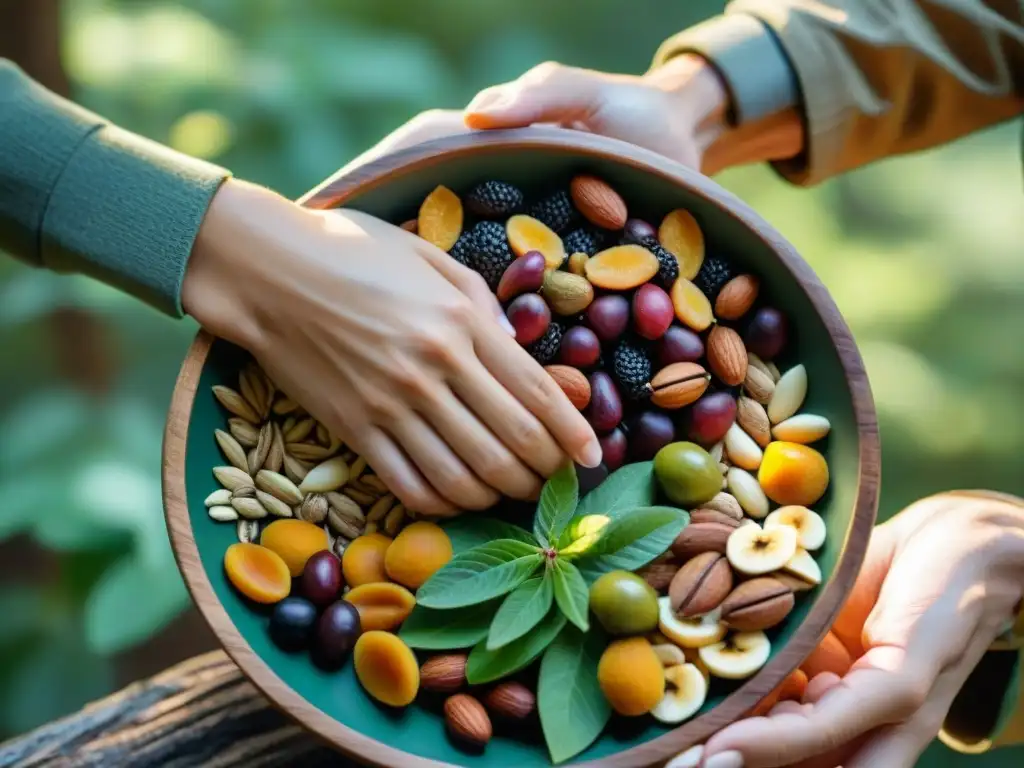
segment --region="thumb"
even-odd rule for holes
[[[548,62],[533,68],[515,81],[491,87],[479,93],[466,108],[464,118],[466,125],[474,129],[488,129],[522,127],[538,123],[566,123],[583,120],[595,109],[599,94],[599,79],[584,70]]]

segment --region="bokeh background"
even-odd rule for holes
[[[0,55],[16,59],[37,78],[127,128],[228,167],[238,175],[296,197],[417,112],[432,107],[462,107],[479,88],[514,77],[544,59],[615,71],[641,73],[664,36],[722,9],[714,0],[432,0],[428,3],[372,0],[186,0],[0,0]],[[162,516],[159,477],[161,429],[175,374],[195,328],[191,321],[173,322],[105,287],[75,277],[60,277],[0,260],[0,740],[63,714],[122,685],[215,645],[191,607],[168,548]],[[1024,218],[1018,126],[1004,125],[942,149],[878,164],[812,190],[793,189],[761,166],[730,171],[719,178],[790,237],[828,286],[856,334],[871,375],[883,436],[883,516],[924,494],[960,485],[1024,492],[1024,362],[1019,335],[1024,323]],[[930,767],[1020,765],[1024,750],[966,760],[936,746],[921,763]]]

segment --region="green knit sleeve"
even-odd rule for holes
[[[9,62],[0,59],[0,248],[31,264],[59,271],[86,274],[116,287],[173,316],[181,316],[181,284],[195,237],[212,197],[229,173],[222,168],[184,155],[123,130],[46,90]]]

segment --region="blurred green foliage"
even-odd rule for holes
[[[430,4],[368,0],[290,2],[286,0],[78,0],[64,3],[63,56],[78,101],[129,129],[231,168],[236,174],[296,197],[421,109],[463,106],[479,88],[514,77],[545,58],[607,70],[640,73],[663,37],[720,9],[720,2],[665,3],[660,0],[431,0]],[[188,602],[168,547],[161,512],[159,474],[162,421],[175,374],[195,326],[189,321],[173,322],[101,285],[35,271],[0,260],[0,344],[5,360],[0,385],[0,540],[22,531],[57,553],[58,572],[44,584],[0,583],[0,736],[39,724],[108,691],[112,683],[111,656],[159,632]],[[1024,362],[1017,330],[1024,325],[1024,237],[1017,133],[1004,125],[947,148],[876,165],[808,191],[784,185],[768,168],[733,169],[720,178],[789,237],[823,278],[854,330],[868,366],[881,420],[884,462],[883,515],[920,496],[949,487],[990,487],[1024,493],[1019,457],[1024,449]],[[49,314],[59,308],[81,309],[113,330],[116,353],[113,389],[97,401],[61,377]],[[961,764],[938,749],[927,765]]]

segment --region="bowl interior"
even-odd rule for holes
[[[491,178],[505,179],[535,193],[585,170],[607,179],[627,200],[631,213],[657,223],[666,212],[681,206],[695,214],[705,234],[709,252],[725,254],[736,265],[761,277],[764,295],[787,313],[795,333],[786,358],[779,361],[782,369],[798,361],[806,366],[811,384],[804,410],[826,416],[834,427],[823,448],[832,471],[829,492],[817,506],[828,526],[828,540],[818,557],[826,582],[835,570],[852,524],[860,474],[858,425],[841,362],[824,323],[802,287],[764,239],[722,207],[664,177],[629,164],[562,149],[492,147],[472,153],[431,160],[409,170],[400,170],[348,200],[345,205],[397,222],[414,217],[421,200],[439,183],[463,193],[474,183]],[[243,354],[227,342],[215,341],[203,369],[188,429],[185,473],[190,521],[202,566],[219,601],[244,640],[287,686],[328,716],[377,741],[425,758],[466,766],[550,766],[540,733],[498,734],[481,755],[455,748],[446,736],[439,711],[416,704],[397,714],[376,706],[357,684],[351,664],[335,674],[319,671],[304,655],[285,654],[269,641],[266,616],[245,603],[229,584],[222,569],[223,552],[235,539],[235,526],[209,520],[202,500],[217,487],[210,469],[224,463],[214,439],[214,428],[223,428],[227,418],[209,391],[216,383],[235,387]],[[639,722],[609,728],[599,741],[569,764],[596,759],[639,745],[671,730],[642,717]],[[783,627],[772,634],[774,655],[786,644],[818,596],[821,588],[802,599]],[[710,710],[737,687],[717,680],[703,711]]]

